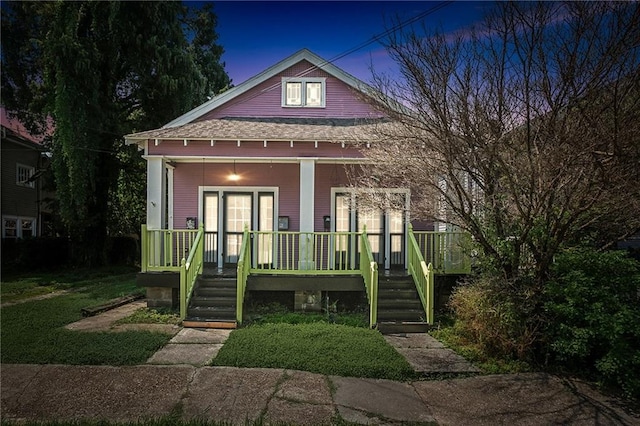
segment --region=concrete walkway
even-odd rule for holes
[[[318,375],[306,372],[277,369],[244,369],[228,367],[196,367],[189,365],[158,366],[150,365],[127,367],[49,365],[5,365],[0,366],[1,388],[1,417],[7,421],[34,421],[55,419],[60,421],[81,420],[137,421],[177,414],[184,419],[201,419],[243,424],[247,421],[262,420],[266,424],[281,422],[298,425],[334,424],[337,418],[359,424],[435,423],[442,425],[538,425],[557,424],[580,425],[639,425],[640,419],[624,411],[617,402],[605,397],[579,381],[566,381],[544,374],[495,375],[438,381],[417,381],[412,383]]]
[[[588,425],[640,425],[640,416],[624,410],[620,402],[601,394],[583,382],[563,379],[540,373],[478,376],[444,380],[420,380],[408,383],[380,380],[327,376],[306,372],[278,369],[251,369],[207,366],[231,332],[226,330],[184,329],[173,326],[157,329],[174,335],[169,343],[149,358],[146,365],[126,367],[0,364],[0,413],[2,420],[18,422],[48,420],[104,420],[127,422],[177,415],[186,420],[195,419],[222,421],[237,424],[258,420],[266,424],[281,423],[300,425],[333,424],[341,420],[358,424],[400,424],[404,423],[454,425],[530,425],[553,424]],[[386,340],[396,348],[417,371],[428,375],[435,373],[478,373],[476,368],[426,334],[386,335]],[[68,328],[80,331],[110,330],[119,331],[122,327],[113,325],[114,318],[129,315],[137,306],[133,303],[110,311],[108,321],[106,313],[70,324]]]

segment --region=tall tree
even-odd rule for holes
[[[604,247],[640,228],[640,71],[640,8],[636,2],[537,2],[498,2],[478,29],[454,35],[425,29],[392,34],[387,44],[388,51],[400,68],[401,78],[395,80],[383,75],[374,76],[379,95],[375,101],[398,125],[379,128],[379,141],[364,152],[372,161],[365,174],[358,177],[361,186],[411,187],[414,201],[414,216],[455,224],[469,231],[488,258],[509,282],[528,275],[539,286],[547,277],[553,258],[564,244],[587,239]]]
[[[193,11],[178,2],[81,1],[77,2],[6,2],[2,10],[2,74],[3,104],[34,130],[43,129],[46,117],[53,119],[54,133],[51,142],[54,172],[61,213],[75,247],[74,256],[77,261],[89,264],[103,264],[105,243],[111,211],[122,214],[128,207],[121,200],[139,200],[144,173],[139,156],[123,145],[122,135],[138,130],[157,127],[204,101],[231,84],[220,60],[223,50],[216,42],[216,17],[211,7]],[[127,187],[137,188],[127,194]],[[124,178],[126,171],[134,172]]]

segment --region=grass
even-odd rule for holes
[[[109,267],[111,268],[87,269],[79,269],[56,272],[31,272],[21,274],[3,275],[0,287],[0,298],[3,303],[17,301],[32,297],[50,293],[55,291],[75,289],[96,284],[97,281],[109,286],[109,290],[117,294],[113,297],[118,297],[119,293],[131,292],[136,291],[140,292],[143,290],[130,285],[135,278],[136,268],[128,267]]]
[[[81,308],[100,305],[118,297],[141,290],[135,286],[135,273],[112,275],[112,270],[99,270],[88,273],[74,271],[53,277],[58,288],[69,288],[75,291],[49,299],[25,302],[17,305],[3,307],[0,312],[2,323],[0,334],[2,345],[0,360],[4,363],[50,363],[96,365],[131,365],[143,363],[158,349],[168,341],[169,336],[164,334],[139,331],[129,331],[117,333],[101,332],[76,332],[64,329],[65,325],[82,319]],[[40,276],[19,277],[12,281],[13,292],[6,291],[10,294],[20,294],[14,283],[24,283],[29,288],[30,283],[37,282]]]
[[[290,324],[283,323],[254,325],[233,331],[211,365],[244,367],[282,368],[308,371],[328,375],[354,377],[381,378],[395,380],[408,380],[414,378],[414,372],[406,360],[385,341],[380,333],[374,330],[321,322]]]
[[[179,314],[175,310],[167,308],[139,308],[131,315],[118,320],[113,324],[171,324],[178,325],[181,321]]]

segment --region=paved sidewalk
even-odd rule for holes
[[[267,424],[282,422],[298,425],[332,424],[338,415],[344,420],[360,424],[388,424],[436,422],[441,425],[535,425],[558,424],[581,425],[639,425],[640,419],[624,412],[616,402],[597,393],[585,384],[575,381],[566,382],[545,374],[496,375],[437,381],[400,382],[327,376],[304,372],[278,369],[244,369],[228,367],[197,367],[186,365],[162,366],[149,365],[128,367],[45,365],[5,365],[0,366],[1,388],[1,417],[6,421],[81,420],[139,421],[181,412],[184,419],[200,419],[222,421],[238,424],[261,419]]]

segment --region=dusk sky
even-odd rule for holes
[[[406,2],[380,1],[350,2],[346,1],[214,1],[214,11],[218,17],[219,42],[225,49],[223,60],[235,86],[241,83],[272,65],[303,48],[307,48],[327,60],[331,60],[365,43],[389,28],[391,20],[398,17],[405,22],[429,11],[433,11],[416,22],[419,26],[423,20],[428,27],[440,27],[447,32],[462,30],[481,19],[484,8],[489,7],[486,2],[468,2],[410,1]],[[371,80],[370,63],[379,72],[393,71],[394,67],[381,44],[374,42],[335,61],[335,65],[367,83]]]

